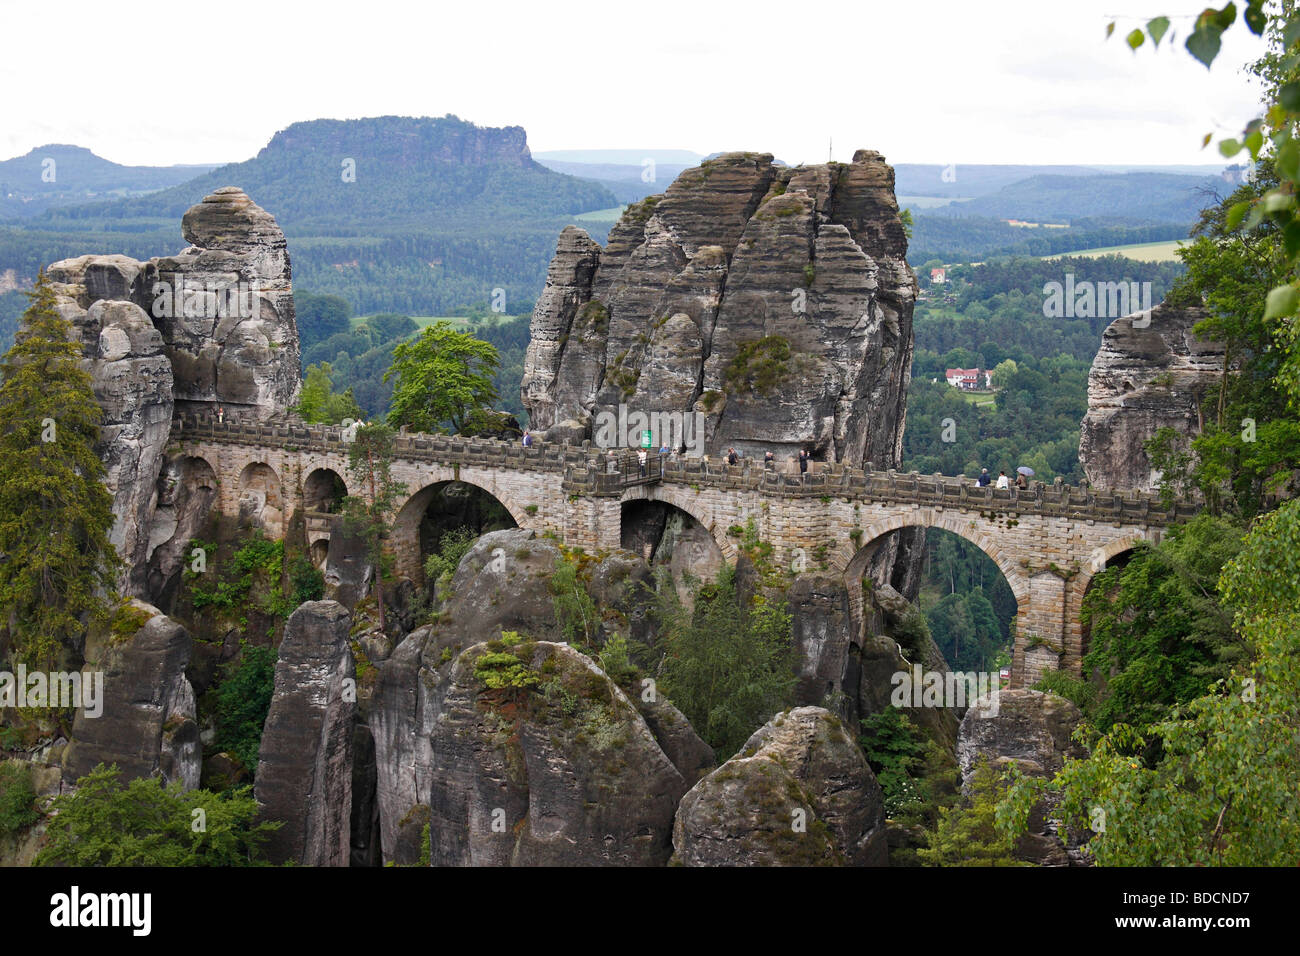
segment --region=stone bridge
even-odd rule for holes
[[[1114,558],[1144,541],[1157,542],[1166,526],[1194,516],[1198,506],[1186,501],[1166,509],[1156,496],[1035,482],[1028,491],[979,487],[964,477],[927,476],[830,465],[806,476],[766,468],[750,458],[737,467],[699,459],[650,459],[650,475],[642,479],[634,457],[626,456],[614,472],[606,454],[594,448],[540,444],[529,448],[511,442],[419,434],[397,436],[393,476],[405,488],[390,539],[399,573],[418,579],[423,575],[418,526],[437,489],[458,481],[481,489],[502,504],[519,527],[557,534],[567,545],[595,551],[620,547],[624,504],[644,499],[678,507],[707,530],[727,561],[738,557],[738,532],[751,520],[785,567],[844,575],[858,628],[864,619],[861,579],[875,551],[892,531],[911,526],[943,528],[977,545],[999,566],[1018,604],[1011,686],[1031,685],[1044,670],[1060,667],[1078,675],[1084,640],[1079,618],[1082,598],[1092,577]],[[177,419],[171,432],[174,449],[208,464],[217,482],[216,508],[229,516],[257,508],[269,532],[281,535],[288,520],[301,509],[313,548],[328,542],[331,522],[325,489],[347,487],[348,446],[342,428],[291,423],[218,423],[208,418]]]

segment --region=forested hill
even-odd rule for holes
[[[531,159],[522,127],[482,128],[456,117],[414,118],[392,116],[354,120],[317,120],[295,124],[278,133],[253,159],[219,168],[175,188],[146,197],[60,210],[46,220],[164,218],[175,221],[191,206],[220,186],[238,185],[275,216],[287,235],[305,235],[316,229],[390,229],[400,225],[436,226],[450,219],[471,223],[497,216],[513,220],[574,214],[616,205],[614,197],[600,186],[547,169]]]
[[[216,165],[151,167],[121,165],[99,156],[84,147],[62,144],[51,144],[34,148],[24,155],[0,161],[0,220],[14,220],[34,217],[54,207],[153,192],[185,182],[212,169]]]
[[[415,315],[443,314],[457,307],[490,303],[493,289],[505,289],[505,306],[511,313],[531,304],[543,284],[556,236],[578,213],[618,206],[616,198],[602,186],[544,168],[531,159],[522,127],[483,128],[449,115],[442,118],[385,117],[357,120],[319,120],[294,124],[274,137],[253,159],[219,168],[179,186],[142,197],[51,210],[16,229],[0,230],[0,273],[10,268],[26,279],[47,262],[92,251],[122,251],[137,258],[178,252],[184,245],[177,224],[185,210],[220,186],[237,185],[274,215],[288,237],[296,287],[344,296],[357,312],[395,311]]]
[[[1043,223],[1070,223],[1078,219],[1106,217],[1131,223],[1190,223],[1196,220],[1201,210],[1234,187],[1221,178],[1157,173],[1127,173],[1084,176],[1036,175],[1008,185],[992,193],[929,210],[927,215],[956,218],[989,217]]]

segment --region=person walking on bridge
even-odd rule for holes
[[[989,485],[991,480],[987,468],[983,468],[977,479],[977,485],[981,487],[985,487]]]
[[[1009,481],[1005,471],[1001,471],[996,483],[996,488],[1001,489],[1005,489],[1009,488]]]
[[[799,452],[799,470],[802,477],[806,477],[809,465],[809,456],[806,449],[801,448]]]

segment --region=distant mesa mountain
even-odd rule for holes
[[[274,217],[288,238],[295,288],[344,296],[359,314],[390,311],[418,316],[445,315],[452,309],[478,304],[488,308],[501,300],[494,290],[505,290],[504,307],[511,315],[530,310],[543,282],[556,235],[580,214],[620,206],[619,198],[602,185],[545,168],[531,157],[524,128],[484,128],[450,115],[439,118],[390,116],[352,120],[318,120],[296,123],[277,133],[253,159],[219,167],[150,195],[50,209],[24,221],[24,230],[0,231],[0,276],[9,268],[28,282],[41,265],[83,252],[120,252],[139,259],[174,253],[179,219],[189,208],[223,187],[236,186]]]
[[[1086,218],[1105,218],[1135,222],[1193,223],[1202,209],[1214,203],[1216,195],[1226,195],[1234,186],[1218,176],[1195,176],[1159,173],[1122,173],[1082,175],[1038,175],[1008,185],[992,193],[965,201],[928,210],[927,215],[937,217],[1010,219],[1040,223],[1065,223]]]
[[[51,208],[99,199],[135,196],[158,191],[185,182],[214,169],[218,165],[126,166],[112,162],[79,145],[50,144],[32,149],[27,154],[0,162],[0,218],[15,219],[35,217]]]
[[[914,164],[902,163],[895,166],[897,192],[900,197],[913,196],[959,198],[969,199],[990,195],[1016,183],[1043,176],[1066,177],[1094,177],[1099,175],[1143,172],[1193,176],[1203,178],[1217,175],[1224,167],[1211,165],[1199,166],[1176,165],[1164,166],[1114,166],[999,164],[965,164],[956,162],[952,164]]]
[[[399,227],[445,225],[448,221],[523,220],[539,217],[564,216],[618,205],[615,197],[602,187],[551,171],[532,159],[523,127],[484,128],[450,115],[440,118],[391,116],[351,120],[318,120],[296,123],[277,133],[253,159],[219,168],[172,189],[146,197],[68,214],[174,219],[217,188],[237,184],[280,221],[287,235],[306,235],[320,228],[357,230],[354,234],[390,232]]]

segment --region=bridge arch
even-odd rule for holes
[[[1082,612],[1084,600],[1092,586],[1095,578],[1118,558],[1129,554],[1144,544],[1157,544],[1162,537],[1158,528],[1129,533],[1094,549],[1090,555],[1088,565],[1080,570],[1074,592],[1071,596],[1067,611],[1073,620],[1079,623],[1078,656],[1080,663],[1090,649],[1091,639],[1090,628],[1082,622]]]
[[[303,506],[307,511],[325,513],[338,513],[343,499],[349,492],[345,479],[339,472],[327,465],[322,464],[309,471],[303,483]]]
[[[430,506],[439,498],[459,497],[489,502],[499,510],[499,514],[487,516],[488,523],[506,527],[523,527],[529,516],[482,485],[463,478],[444,478],[431,481],[409,496],[398,510],[393,522],[390,537],[390,547],[396,557],[397,573],[417,582],[423,581],[423,568],[425,552],[422,530]],[[481,533],[500,528],[485,527]]]
[[[834,566],[845,567],[845,580],[860,580],[877,549],[888,534],[909,527],[938,528],[951,532],[980,548],[999,568],[1011,589],[1019,607],[1023,609],[1030,596],[1030,584],[1023,567],[1013,561],[1007,552],[990,533],[983,529],[968,515],[944,512],[934,513],[922,509],[883,516],[867,524],[859,537],[860,544],[841,541],[836,544]]]
[[[997,539],[995,532],[981,526],[969,514],[925,509],[909,509],[895,514],[879,516],[863,525],[857,542],[837,542],[833,553],[836,559],[831,566],[842,566],[850,604],[851,626],[857,639],[863,637],[868,617],[867,601],[860,583],[867,572],[873,559],[892,533],[908,528],[938,529],[949,532],[976,547],[991,560],[1001,574],[1015,602],[1015,614],[1011,622],[1012,642],[1011,686],[1022,686],[1025,653],[1036,619],[1036,598],[1041,599],[1041,588],[1035,585],[1035,580]]]
[[[721,552],[724,560],[734,564],[739,554],[736,544],[726,535],[726,529],[704,508],[700,507],[699,496],[689,488],[666,484],[637,485],[624,492],[619,501],[621,507],[636,501],[653,501],[672,505],[689,516],[708,532]]]
[[[247,464],[239,475],[237,486],[239,517],[240,523],[262,528],[269,537],[279,537],[283,534],[284,502],[280,476],[271,465],[263,461],[255,461]]]

